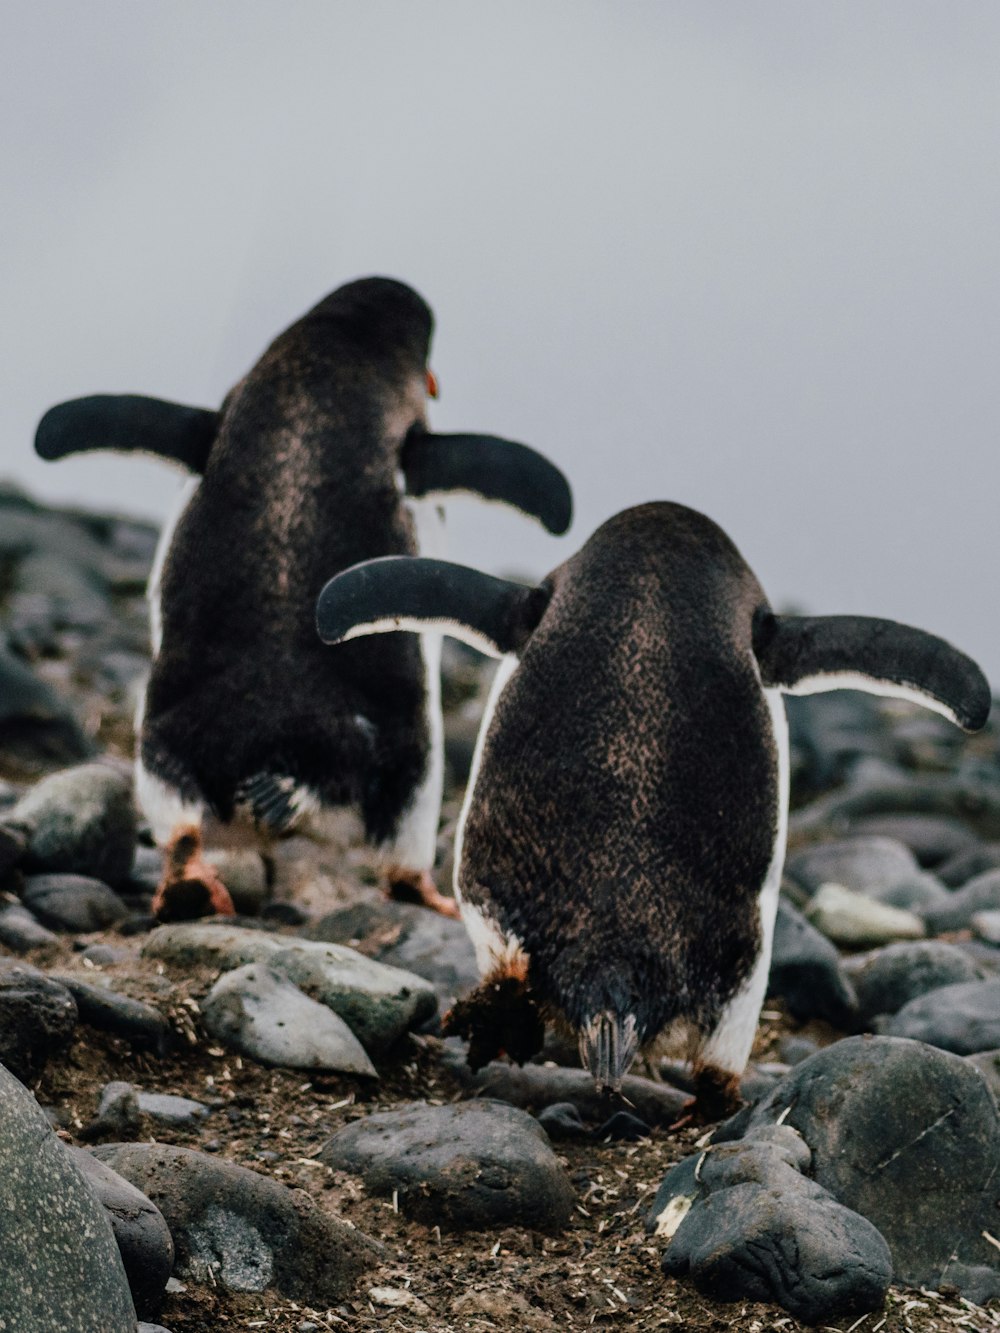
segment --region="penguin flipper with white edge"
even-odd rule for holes
[[[37,429],[36,450],[49,460],[95,449],[150,453],[183,466],[191,475],[178,516],[165,526],[148,587],[154,658],[142,708],[136,772],[137,798],[165,855],[165,871],[153,907],[161,919],[233,910],[233,902],[211,863],[210,848],[251,845],[268,854],[275,840],[297,831],[331,843],[343,838],[345,811],[358,818],[390,889],[453,914],[457,906],[438,893],[432,881],[444,768],[439,679],[440,635],[399,635],[375,644],[358,641],[332,654],[316,639],[315,599],[330,573],[373,557],[415,555],[421,538],[418,520],[438,521],[437,500],[468,492],[513,505],[556,532],[570,522],[569,487],[561,473],[533,450],[492,436],[436,437],[428,430],[427,400],[438,392],[428,361],[434,316],[418,292],[391,278],[366,278],[340,286],[276,339],[215,411],[132,395],[98,395],[66,402],[48,411]]]
[[[316,615],[322,637],[343,644],[359,635],[433,626],[502,658],[483,719],[456,839],[455,894],[477,954],[482,984],[448,1016],[450,1029],[468,1037],[474,1067],[504,1052],[522,1061],[540,1046],[544,1020],[551,1019],[576,1032],[582,1060],[601,1088],[617,1091],[638,1050],[684,1054],[693,1066],[698,1118],[713,1120],[735,1108],[766,988],[787,831],[790,760],[782,691],[842,685],[922,701],[974,731],[985,723],[991,697],[987,681],[972,661],[936,637],[888,621],[777,617],[734,544],[709,518],[677,504],[655,503],[628,510],[605,523],[576,554],[533,589],[435,560],[379,560],[345,571],[323,588]]]

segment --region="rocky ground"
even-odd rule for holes
[[[318,849],[298,838],[281,846],[272,890],[255,858],[231,859],[224,871],[242,909],[238,922],[154,929],[147,910],[160,862],[132,806],[128,776],[134,694],[147,663],[143,588],[156,534],[143,524],[42,509],[13,491],[0,493],[0,1142],[0,1327],[108,1333],[133,1326],[118,1250],[141,1318],[179,1333],[253,1329],[543,1330],[569,1328],[788,1331],[816,1325],[863,1333],[1000,1328],[1000,749],[996,727],[969,741],[933,715],[847,693],[791,702],[795,812],[769,998],[744,1088],[748,1109],[722,1127],[682,1127],[685,1073],[661,1062],[637,1070],[623,1101],[599,1100],[559,1037],[523,1072],[497,1063],[473,1078],[457,1041],[440,1039],[439,1014],[476,979],[471,950],[459,923],[381,897],[361,851]],[[440,884],[447,885],[453,828],[489,669],[481,660],[453,648],[445,658],[449,785],[440,843]]]

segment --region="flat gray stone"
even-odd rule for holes
[[[108,1214],[130,1287],[137,1315],[143,1318],[151,1318],[159,1314],[174,1261],[174,1245],[167,1225],[161,1213],[140,1191],[89,1152],[70,1146],[67,1151],[97,1198]]]
[[[108,1216],[30,1094],[6,1069],[0,1069],[0,1322],[13,1333],[135,1333],[136,1317],[124,1267]]]
[[[200,1004],[205,1027],[218,1041],[264,1064],[297,1069],[323,1070],[377,1077],[376,1071],[363,1047],[343,1020],[331,1010],[308,997],[282,975],[263,964],[252,963],[223,974]]]
[[[153,931],[143,948],[143,955],[184,967],[205,965],[228,969],[252,963],[264,963],[275,972],[283,974],[301,990],[343,1018],[366,1048],[377,1055],[390,1047],[409,1029],[418,1025],[437,1010],[437,998],[432,986],[417,975],[374,961],[345,946],[237,927],[185,923],[163,926]]]
[[[938,940],[894,943],[875,952],[849,960],[847,970],[858,996],[860,1022],[865,1025],[878,1014],[895,1014],[911,1001],[934,990],[962,982],[981,981],[985,974],[968,954],[954,945]]]
[[[50,928],[71,933],[92,933],[108,929],[128,916],[128,907],[106,883],[88,876],[60,873],[27,876],[21,896],[24,905]]]
[[[879,836],[853,836],[805,848],[789,856],[785,866],[786,873],[813,894],[824,884],[835,883],[859,893],[867,893],[886,888],[918,873],[918,863],[908,848],[896,839]]]
[[[88,1025],[128,1040],[134,1047],[152,1049],[162,1054],[171,1045],[172,1029],[167,1019],[156,1009],[144,1002],[119,993],[109,984],[100,985],[70,974],[52,973],[52,978],[68,989],[76,1001],[80,1020]]]
[[[914,1039],[960,1055],[968,1055],[1000,1047],[1000,979],[993,978],[938,988],[909,1002],[884,1026],[886,1035]]]
[[[204,1104],[193,1099],[172,1094],[147,1093],[137,1089],[137,1103],[139,1111],[161,1125],[174,1128],[194,1128],[210,1115],[210,1108]]]
[[[982,911],[1000,910],[1000,870],[991,870],[970,880],[962,887],[950,894],[947,902],[938,907],[930,907],[922,913],[929,933],[936,934],[965,929],[970,926],[973,916]]]
[[[343,1299],[361,1272],[381,1259],[381,1247],[312,1203],[304,1191],[293,1190],[259,1173],[204,1153],[162,1144],[111,1144],[94,1149],[94,1155],[141,1190],[163,1214],[175,1243],[177,1275],[202,1284],[214,1281],[235,1292],[260,1292],[273,1287],[292,1299],[325,1309]]]
[[[30,1083],[40,1076],[50,1058],[62,1052],[70,1043],[78,1018],[77,1004],[67,989],[50,979],[45,973],[25,962],[0,957],[0,1061],[22,1082]]]
[[[882,889],[870,890],[868,896],[883,904],[919,914],[928,908],[940,907],[949,901],[951,894],[935,876],[928,872],[920,872],[915,875]]]
[[[821,886],[805,909],[806,918],[830,940],[843,947],[863,947],[887,943],[897,940],[922,938],[926,933],[923,920],[915,914],[877,902],[864,894],[852,891],[838,884],[830,883]]]
[[[0,944],[15,953],[23,954],[35,949],[58,944],[58,936],[46,927],[26,908],[19,903],[5,903],[0,908]]]
[[[68,769],[44,779],[28,792],[5,817],[5,821],[26,832],[28,845],[22,862],[26,871],[40,873],[71,873],[90,876],[115,887],[127,881],[136,842],[136,818],[130,779],[117,769],[99,762]]]
[[[362,1118],[336,1133],[320,1156],[327,1165],[362,1176],[368,1190],[381,1196],[396,1193],[403,1213],[426,1222],[454,1228],[490,1229],[510,1225],[554,1229],[567,1224],[573,1203],[573,1190],[542,1129],[532,1117],[513,1107],[496,1101],[476,1100],[440,1106],[415,1103]]]

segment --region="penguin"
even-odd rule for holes
[[[317,602],[317,625],[324,642],[341,645],[365,635],[432,624],[501,660],[479,734],[455,848],[455,895],[477,955],[482,984],[450,1012],[447,1026],[470,1039],[469,1062],[475,1069],[503,1051],[521,1063],[540,1047],[546,1019],[569,1026],[598,1089],[616,1091],[639,1050],[669,1045],[691,1063],[695,1089],[692,1115],[712,1121],[735,1108],[766,988],[788,823],[789,755],[783,696],[850,687],[917,701],[972,732],[984,726],[991,706],[990,687],[974,662],[940,639],[892,621],[849,616],[778,616],[730,538],[709,518],[680,504],[656,502],[623,511],[600,527],[579,552],[532,588],[439,560],[391,558],[364,563],[331,579]]]
[[[442,791],[443,747],[439,675],[440,634],[432,631],[328,650],[316,639],[313,607],[329,572],[374,557],[413,555],[419,550],[418,519],[432,532],[446,497],[461,491],[518,508],[557,534],[569,527],[572,504],[567,480],[557,468],[525,445],[487,435],[434,435],[427,428],[426,399],[438,392],[428,361],[433,319],[426,301],[402,282],[375,276],[348,283],[329,295],[276,339],[215,412],[133,395],[101,395],[62,403],[46,413],[37,429],[36,451],[47,460],[97,448],[152,453],[180,464],[192,475],[178,517],[165,527],[149,583],[153,663],[137,721],[136,797],[166,858],[153,907],[161,921],[234,910],[230,895],[203,851],[205,846],[256,845],[266,856],[276,839],[297,830],[320,839],[332,836],[338,811],[355,813],[393,891],[451,914],[457,910],[431,879]]]

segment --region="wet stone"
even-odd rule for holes
[[[441,1106],[414,1103],[364,1117],[335,1134],[320,1156],[327,1165],[362,1176],[368,1190],[379,1195],[397,1195],[402,1212],[433,1225],[479,1229],[513,1225],[551,1229],[563,1227],[569,1219],[573,1198],[572,1188],[541,1127],[529,1114],[505,1104],[484,1099]]]

